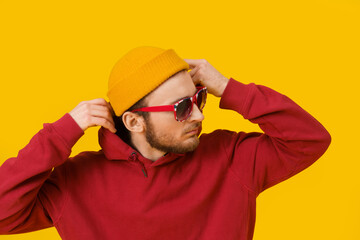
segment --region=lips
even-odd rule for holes
[[[198,127],[193,129],[185,133],[190,134],[194,134],[199,135],[202,129],[202,127],[200,126]]]
[[[197,134],[199,130],[199,128],[196,128],[192,130],[186,133],[193,134]]]

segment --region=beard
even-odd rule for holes
[[[194,135],[189,138],[185,141],[180,141],[175,139],[175,137],[167,132],[161,134],[159,131],[155,131],[154,127],[150,121],[146,121],[146,139],[149,144],[151,147],[167,153],[170,152],[178,154],[194,151],[197,147],[199,145],[199,141],[198,136],[200,132],[196,135]],[[202,125],[199,122],[196,126],[192,126],[189,130],[193,129]]]

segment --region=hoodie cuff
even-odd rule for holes
[[[243,115],[245,114],[249,94],[250,94],[253,88],[254,83],[248,84],[244,84],[235,80],[236,79],[230,78],[228,84],[225,89],[221,98],[220,102],[219,107],[223,109],[227,109],[234,110],[239,113]]]
[[[68,147],[71,149],[84,133],[84,132],[76,122],[71,116],[69,113],[64,114],[60,119],[55,122],[51,124],[52,126],[60,137],[64,140]]]

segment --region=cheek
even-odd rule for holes
[[[153,126],[156,126],[156,129],[162,129],[166,130],[177,129],[182,125],[177,121],[175,120],[173,112],[152,112],[150,115],[150,120]]]
[[[158,127],[165,126],[163,127],[173,124],[173,122],[176,122],[173,112],[151,112],[150,115],[150,120],[152,124],[158,126]]]
[[[154,130],[162,133],[162,135],[168,135],[172,136],[176,138],[181,138],[183,134],[183,124],[175,120],[174,115],[172,112],[157,112],[159,113],[154,113],[150,115],[150,120],[153,126],[154,126]]]

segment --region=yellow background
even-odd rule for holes
[[[360,239],[360,184],[359,133],[360,27],[360,3],[356,0],[308,0],[294,1],[276,0],[242,1],[238,0],[206,1],[146,1],[0,1],[0,22],[1,26],[0,47],[0,94],[1,114],[0,163],[17,154],[18,150],[25,146],[33,135],[41,129],[43,123],[55,121],[71,110],[81,101],[106,96],[108,75],[116,60],[133,47],[144,45],[172,48],[183,58],[206,59],[224,75],[245,83],[252,82],[270,87],[290,97],[320,121],[332,134],[332,144],[326,153],[314,165],[292,178],[265,191],[258,197],[257,218],[254,239],[298,240],[309,239]],[[219,99],[211,97],[205,110],[204,133],[219,128],[248,131],[259,131],[258,127],[250,123],[234,112],[217,109]],[[74,146],[72,156],[84,150],[98,150],[97,135],[98,126],[87,130],[85,136]],[[17,239],[60,239],[54,227],[32,233],[10,236],[0,236],[0,240]]]

